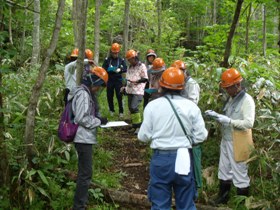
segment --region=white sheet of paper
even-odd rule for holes
[[[121,126],[127,126],[128,124],[124,121],[113,121],[109,122],[105,125],[100,125],[101,128],[118,127]]]

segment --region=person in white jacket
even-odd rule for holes
[[[151,142],[150,146],[153,150],[153,154],[150,165],[150,180],[148,190],[148,197],[152,204],[152,209],[171,209],[172,199],[172,190],[175,194],[176,210],[192,210],[196,209],[194,199],[196,192],[193,171],[193,162],[191,152],[192,145],[203,142],[207,136],[207,131],[200,110],[196,104],[185,98],[180,95],[185,83],[185,77],[182,71],[174,67],[170,67],[163,72],[159,82],[162,96],[148,103],[144,111],[144,119],[138,134],[138,140],[145,142]],[[172,108],[169,100],[171,101],[182,122],[181,125]],[[184,132],[183,127],[188,135],[187,137]]]
[[[108,75],[105,69],[98,67],[94,67],[87,75],[83,77],[82,84],[81,86],[74,87],[70,92],[68,98],[72,100],[72,108],[74,116],[74,122],[79,125],[77,132],[74,139],[75,148],[76,148],[78,156],[78,174],[76,184],[76,189],[75,193],[74,198],[73,210],[79,210],[86,209],[86,205],[88,200],[88,189],[91,181],[92,173],[92,163],[93,145],[97,144],[97,127],[101,124],[107,124],[107,118],[101,118],[97,116],[96,109],[97,103],[94,96],[99,90],[102,86],[106,86],[108,79]]]
[[[65,86],[66,86],[65,91],[64,99],[65,105],[66,105],[69,92],[75,87],[77,86],[76,83],[76,73],[77,59],[79,52],[78,48],[75,48],[72,52],[70,58],[71,58],[71,62],[66,65],[65,68],[64,72]],[[91,65],[95,65],[92,59],[93,59],[94,54],[93,53],[90,49],[86,49],[85,52],[84,67],[85,71],[90,71],[89,70]],[[87,74],[89,72],[85,73]]]
[[[226,91],[229,97],[223,108],[224,114],[219,114],[211,110],[207,110],[205,114],[212,117],[222,125],[222,139],[220,147],[220,155],[218,177],[220,181],[220,188],[218,196],[212,203],[215,205],[227,203],[232,183],[237,189],[237,195],[249,196],[250,179],[248,175],[248,165],[244,162],[236,162],[234,158],[233,143],[232,133],[233,129],[244,130],[252,128],[255,120],[255,104],[253,99],[245,90],[242,86],[241,83],[243,79],[240,73],[235,68],[231,68],[222,73],[220,86]]]

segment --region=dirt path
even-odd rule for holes
[[[105,132],[110,136],[110,138],[114,139],[114,143],[109,142],[102,146],[109,150],[114,151],[114,161],[111,169],[112,173],[119,172],[126,174],[125,178],[121,181],[122,188],[118,191],[125,191],[129,193],[147,195],[147,190],[149,179],[149,156],[150,152],[149,145],[141,142],[137,139],[137,136],[130,133],[125,128],[121,129],[117,129],[111,129]],[[140,210],[151,209],[147,207],[133,206],[126,204],[120,204],[120,210]],[[196,205],[197,209],[209,210],[213,210],[217,209],[222,210],[228,210],[231,208],[223,207],[218,208],[197,203]]]

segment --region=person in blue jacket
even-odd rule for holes
[[[120,90],[123,85],[123,81],[125,77],[125,74],[127,70],[127,66],[124,59],[119,56],[119,54],[121,47],[118,43],[113,43],[110,50],[110,56],[106,58],[102,66],[108,73],[109,77],[109,79],[107,85],[107,100],[111,116],[113,116],[115,112],[114,103],[114,91],[115,93],[117,98],[119,109],[119,118],[123,118],[124,111],[123,106],[122,99],[122,95],[120,92]]]

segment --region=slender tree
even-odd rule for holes
[[[35,118],[36,108],[39,100],[40,94],[46,75],[49,66],[50,60],[51,57],[57,45],[59,35],[60,27],[61,29],[62,18],[64,10],[65,4],[65,0],[60,0],[58,4],[58,8],[57,11],[55,24],[53,33],[51,41],[46,53],[45,58],[40,68],[40,70],[36,81],[34,86],[33,87],[29,101],[27,112],[25,130],[24,138],[26,149],[26,155],[31,166],[32,164],[32,160],[34,156],[35,155],[36,155],[35,151],[34,140]]]
[[[33,48],[32,52],[31,65],[37,64],[39,63],[40,51],[40,0],[34,0],[34,23],[33,27],[32,44]]]
[[[3,96],[1,91],[0,92],[0,189],[4,187],[9,185],[9,174],[8,157],[6,147],[5,139],[4,134],[4,114],[2,110],[3,110]],[[0,89],[2,89],[3,85],[2,84],[2,74],[0,70]]]
[[[24,20],[22,33],[21,46],[21,55],[23,56],[25,48],[25,42],[26,30],[27,14],[27,9],[25,8],[24,11],[24,18],[25,16]],[[26,8],[28,5],[28,0],[25,0],[25,6]]]
[[[11,45],[13,45],[13,41],[12,26],[12,9],[10,5],[9,10],[9,38]]]
[[[94,59],[95,63],[98,63],[99,59],[100,42],[100,10],[101,0],[95,0],[95,17],[94,38],[94,50],[95,54]]]
[[[79,50],[79,55],[77,61],[77,63],[76,84],[79,85],[81,84],[81,79],[84,67],[84,57],[85,53],[86,35],[86,24],[87,16],[88,0],[85,0],[81,1],[77,1],[77,15],[78,19],[77,19],[79,24],[78,25],[78,38],[77,42]]]
[[[74,46],[77,47],[78,47],[78,32],[79,34],[78,27],[78,18],[77,16],[78,12],[77,3],[80,1],[76,0],[73,0],[72,3],[72,19],[73,25],[74,41]]]
[[[248,7],[247,8],[248,11],[246,17],[246,28],[245,43],[245,52],[248,53],[249,41],[249,32],[250,20],[252,8],[252,2],[250,2]]]
[[[225,48],[224,59],[221,63],[221,67],[229,68],[229,64],[228,60],[230,55],[232,43],[232,41],[239,18],[242,6],[244,0],[238,0],[236,6],[235,12],[231,26],[230,31],[228,35],[226,46]]]
[[[262,43],[262,48],[263,52],[262,53],[265,58],[266,56],[266,50],[267,46],[266,39],[266,7],[264,3],[262,6],[262,19],[263,25],[262,32],[263,36]]]
[[[161,44],[161,30],[162,32],[161,27],[161,22],[162,22],[161,18],[162,8],[161,4],[161,0],[157,0],[157,7],[158,23],[158,29],[157,40],[158,46],[157,44],[158,48]],[[160,51],[160,49],[157,49],[157,51]]]
[[[130,4],[130,0],[125,0],[125,4],[124,19],[124,35],[123,33],[124,41],[124,51],[125,53],[128,49],[128,44],[129,28],[129,18]]]

